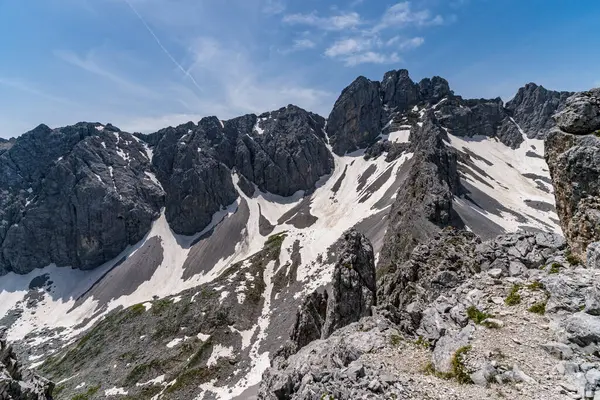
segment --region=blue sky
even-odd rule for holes
[[[251,112],[259,113],[293,103],[327,116],[340,91],[359,75],[378,80],[389,69],[407,68],[415,80],[434,75],[445,76],[456,93],[468,97],[501,97],[507,101],[522,84],[533,81],[552,89],[581,90],[600,85],[600,2],[591,0],[417,0],[402,2],[387,0],[0,0],[0,137],[18,136],[42,122],[55,127],[86,120],[113,123],[123,129],[147,132],[213,114],[225,119]]]

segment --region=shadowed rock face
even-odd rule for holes
[[[52,263],[86,269],[95,267],[114,258],[129,245],[141,240],[159,214],[163,201],[164,192],[144,174],[151,169],[149,161],[141,144],[130,135],[109,125],[104,127],[99,124],[81,123],[73,126],[53,130],[43,125],[21,136],[0,155],[0,221],[0,274],[9,271],[25,273]]]
[[[333,331],[356,321],[365,316],[371,316],[371,307],[376,304],[375,269],[373,249],[370,243],[366,237],[353,229],[344,233],[342,246],[338,261],[335,267],[332,280],[332,291],[327,304],[327,315],[322,332],[322,337],[327,338]]]
[[[354,81],[351,85],[344,89],[341,95],[336,102],[328,119],[327,130],[334,152],[339,155],[366,147],[371,144],[381,131],[382,106],[379,82],[371,81],[361,76]]]
[[[0,376],[2,377],[0,381],[0,393],[3,399],[22,400],[51,400],[55,384],[41,377],[29,370],[23,370],[11,345],[7,343],[6,336],[6,327],[0,327]]]
[[[226,129],[231,127],[239,133],[235,150],[235,168],[246,178],[257,185],[261,190],[284,196],[288,196],[300,190],[312,189],[321,176],[331,173],[334,165],[332,156],[326,146],[324,133],[325,121],[322,117],[291,105],[284,108],[257,116],[246,116],[225,122]]]
[[[334,152],[339,155],[372,145],[383,129],[392,129],[396,121],[415,118],[416,111],[424,107],[435,106],[435,115],[440,124],[454,135],[468,137],[480,135],[497,138],[506,145],[516,149],[523,141],[523,136],[519,129],[518,123],[529,138],[543,138],[555,124],[551,117],[553,113],[562,108],[567,98],[572,93],[550,91],[534,84],[529,84],[519,90],[515,98],[505,105],[500,98],[492,99],[467,99],[454,95],[445,79],[439,77],[427,78],[417,83],[411,80],[407,70],[397,70],[386,73],[381,83],[360,77],[344,90],[335,104],[328,121],[327,132],[331,140]]]
[[[410,139],[414,155],[411,160],[412,166],[405,182],[397,194],[396,199],[390,210],[389,223],[380,257],[380,266],[388,267],[405,260],[416,245],[429,239],[445,226],[464,227],[464,224],[452,207],[453,196],[462,193],[458,169],[457,154],[455,150],[446,146],[443,141],[446,135],[433,116],[429,115],[421,127],[413,128]]]
[[[555,122],[552,117],[552,115],[563,108],[568,97],[572,95],[572,92],[561,92],[548,90],[534,83],[530,83],[519,89],[515,97],[506,104],[506,108],[525,133],[530,138],[545,138],[551,129],[555,126]]]
[[[576,136],[557,130],[551,132],[545,142],[546,160],[548,164],[554,187],[556,206],[562,229],[573,253],[583,260],[585,259],[587,246],[591,243],[600,240],[600,139],[594,135]]]
[[[233,158],[232,145],[233,139],[226,135],[220,122],[216,117],[203,118],[197,126],[191,123],[174,128],[167,128],[161,131],[162,137],[156,146],[153,161],[159,179],[166,191],[166,218],[173,230],[180,234],[191,235],[200,231],[210,223],[213,214],[234,201],[237,197],[230,171],[226,163],[231,163]]]

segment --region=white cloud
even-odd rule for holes
[[[368,51],[366,52],[348,56],[344,58],[344,63],[348,66],[355,66],[361,64],[369,63],[376,64],[386,64],[397,63],[401,61],[400,57],[397,53],[387,54],[383,54],[378,52]]]
[[[314,41],[304,38],[306,39],[296,39],[294,42],[294,48],[300,50],[306,49],[310,49],[316,47],[316,43]]]
[[[94,51],[89,51],[84,58],[71,51],[59,50],[54,52],[55,56],[70,64],[86,71],[104,78],[111,81],[123,89],[135,94],[146,96],[155,96],[155,93],[143,86],[135,83],[130,80],[115,73],[102,66],[98,61]]]
[[[281,14],[285,11],[286,7],[285,3],[281,0],[265,0],[265,4],[263,5],[262,12],[266,14],[273,15]]]
[[[332,58],[340,56],[343,56],[361,51],[371,47],[371,44],[367,41],[360,39],[351,38],[337,41],[325,51],[325,55]]]
[[[292,25],[305,25],[310,26],[327,31],[340,31],[355,28],[363,23],[359,14],[354,12],[341,13],[327,17],[321,17],[316,13],[314,12],[309,14],[291,14],[283,16],[283,22]]]
[[[384,14],[379,24],[375,26],[374,30],[378,31],[389,28],[403,28],[412,25],[421,26],[440,25],[444,23],[444,18],[440,15],[433,16],[430,10],[426,9],[415,11],[412,9],[412,5],[410,1],[405,1],[396,4],[388,8]]]
[[[386,46],[390,47],[394,47],[400,50],[407,50],[416,48],[421,46],[426,40],[422,37],[415,37],[407,39],[400,36],[394,36],[386,42]]]

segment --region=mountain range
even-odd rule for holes
[[[51,385],[55,398],[199,399],[294,398],[364,398],[363,389],[381,398],[407,390],[405,398],[426,398],[424,392],[377,377],[351,393],[340,375],[304,382],[308,354],[322,354],[341,347],[339,341],[373,331],[418,337],[438,349],[455,326],[440,328],[430,308],[471,281],[473,275],[500,270],[495,279],[527,276],[527,271],[576,257],[586,262],[588,245],[600,239],[598,228],[598,141],[600,98],[596,90],[581,94],[553,91],[529,82],[511,99],[462,99],[441,76],[414,82],[405,69],[386,73],[381,82],[359,77],[343,90],[327,119],[293,105],[258,115],[251,114],[225,121],[212,117],[147,134],[125,132],[110,124],[83,122],[56,130],[42,125],[14,139],[0,141],[0,312],[7,339],[27,366],[49,378],[43,399]],[[372,333],[369,341],[388,341]],[[588,287],[596,275],[584,275]],[[433,363],[439,373],[445,362]],[[352,324],[361,320],[365,330]]]

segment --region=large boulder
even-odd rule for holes
[[[600,88],[596,88],[589,91],[577,93],[569,97],[563,110],[556,114],[555,118],[559,128],[565,132],[575,134],[588,134],[600,130]]]

